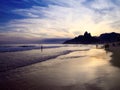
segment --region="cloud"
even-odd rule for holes
[[[119,28],[120,22],[119,23],[120,17],[120,9],[119,5],[115,4],[117,3],[112,1],[114,0],[45,0],[46,4],[45,6],[39,5],[41,4],[40,0],[31,0],[36,3],[29,8],[16,9],[12,10],[12,13],[22,16],[26,17],[22,19],[15,19],[7,23],[6,26],[1,28],[2,32],[3,30],[9,33],[3,33],[7,35],[20,36],[20,34],[23,38],[23,36],[31,38],[37,38],[35,39],[42,38],[70,38],[75,36],[79,34],[83,34],[86,31],[88,31],[95,35],[99,35],[101,33],[105,32],[109,32],[114,31],[119,32]],[[24,0],[24,2],[28,2],[31,3],[27,0]],[[15,32],[17,34],[12,34]],[[118,1],[120,0],[115,0]]]
[[[61,37],[66,37],[66,34],[69,37],[73,36],[72,29],[73,31],[72,27],[75,27],[75,24],[80,21],[76,21],[79,17],[82,21],[82,18],[85,18],[86,15],[82,15],[86,10],[86,12],[90,12],[91,11],[86,8],[82,8],[81,6],[81,1],[79,1],[79,4],[77,0],[76,1],[72,0],[69,1],[59,0],[60,1],[56,0],[52,1],[51,0],[49,1],[55,4],[50,4],[48,7],[34,6],[32,8],[26,9],[19,9],[13,10],[14,13],[28,17],[26,19],[18,20],[14,20],[8,24],[10,29],[10,26],[13,30],[17,31],[21,31],[23,30],[20,29],[27,28],[22,31],[24,31],[26,30],[30,33],[31,32],[44,33],[48,33],[53,35],[53,37],[57,37],[56,36],[60,37],[60,33],[61,33]],[[79,25],[76,27],[80,27]],[[77,4],[76,6],[74,5]],[[81,10],[78,9],[80,9],[81,7]],[[42,18],[41,16],[42,14]]]
[[[91,8],[99,10],[107,10],[112,8],[115,7],[115,4],[112,4],[114,3],[109,0],[95,0],[90,3]]]

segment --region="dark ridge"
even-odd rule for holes
[[[104,33],[97,37],[98,36],[91,36],[91,33],[88,33],[87,31],[83,34],[85,35],[80,35],[77,37],[76,37],[73,39],[65,41],[63,44],[98,44],[109,43],[116,42],[120,41],[120,34],[118,33],[113,32],[111,33]]]

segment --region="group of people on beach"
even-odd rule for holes
[[[106,49],[109,49],[110,46],[115,47],[115,46],[119,46],[120,45],[120,41],[119,43],[108,43],[104,45],[105,50]]]
[[[113,47],[120,46],[120,42],[116,42],[112,43],[107,43],[102,46],[103,47],[98,47],[98,44],[96,44],[96,48],[101,48],[110,49],[108,48]]]

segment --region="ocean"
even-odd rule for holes
[[[7,44],[3,45],[0,45],[0,60],[1,58],[0,63],[1,63],[0,68],[0,72],[2,72],[13,69],[29,65],[37,63],[51,59],[55,58],[62,55],[67,54],[71,52],[78,51],[84,51],[88,50],[92,47],[94,46],[90,45],[72,45],[56,44],[41,44],[43,45],[39,44]],[[43,47],[41,50],[41,46]]]

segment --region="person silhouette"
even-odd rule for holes
[[[43,46],[41,44],[41,53],[43,50]]]
[[[96,44],[96,48],[98,48],[98,44]]]
[[[104,45],[105,49],[109,49],[109,44],[106,44]]]

